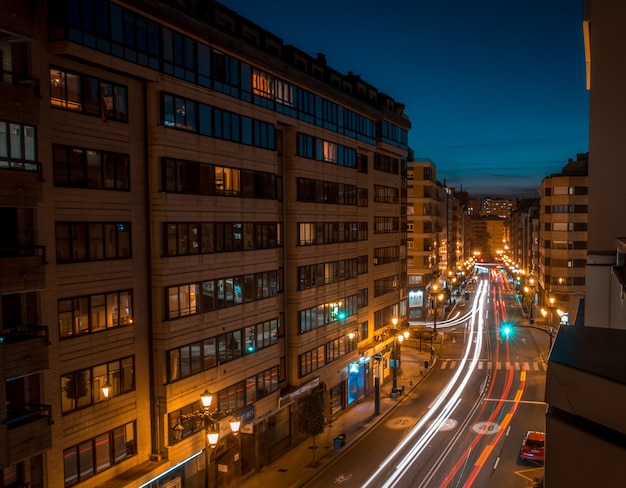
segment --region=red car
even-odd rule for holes
[[[524,436],[520,458],[523,460],[533,460],[543,462],[544,460],[545,432],[528,431]]]

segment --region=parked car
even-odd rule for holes
[[[536,431],[528,431],[524,436],[522,444],[522,447],[520,456],[522,460],[532,460],[540,462],[544,462],[545,433]]]

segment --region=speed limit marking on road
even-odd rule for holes
[[[415,418],[406,416],[402,416],[394,418],[388,420],[385,424],[387,428],[392,429],[401,429],[406,428],[412,426],[415,422]]]
[[[479,434],[490,435],[495,434],[499,432],[500,428],[499,424],[492,422],[480,422],[473,425],[472,430]]]

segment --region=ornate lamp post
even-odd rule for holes
[[[204,477],[204,487],[209,488],[209,470],[211,450],[215,448],[219,440],[220,434],[216,427],[216,423],[236,413],[233,409],[221,410],[209,410],[214,396],[206,389],[200,396],[202,405],[202,409],[187,415],[181,415],[172,429],[174,440],[180,441],[184,430],[183,422],[193,421],[199,429],[203,427],[205,434],[205,443],[204,454],[205,458]],[[233,435],[237,435],[239,431],[241,423],[236,417],[232,417],[229,423]]]

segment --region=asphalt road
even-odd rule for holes
[[[485,327],[479,340],[478,333],[468,334],[468,325],[461,324],[453,328],[441,328],[445,339],[435,344],[438,362],[419,388],[406,395],[396,409],[331,464],[321,471],[306,487],[344,486],[349,487],[379,487],[402,471],[394,487],[432,487],[529,488],[534,478],[542,476],[542,466],[520,464],[519,456],[523,434],[528,430],[545,430],[545,406],[544,402],[545,372],[548,337],[544,332],[524,326],[525,322],[514,293],[498,280],[490,286],[489,298],[484,304]],[[445,404],[437,405],[437,398],[448,383],[454,379],[460,396],[448,412]],[[482,346],[472,369],[469,361],[462,361],[463,352],[477,343]],[[516,324],[508,338],[501,334],[500,324],[505,321]],[[413,458],[403,469],[401,459]],[[464,378],[467,371],[467,380],[460,386],[458,378]],[[396,454],[392,462],[386,461],[390,453]],[[419,454],[408,454],[419,447]],[[431,436],[427,435],[429,427],[434,429]],[[440,410],[445,419],[436,415]]]

